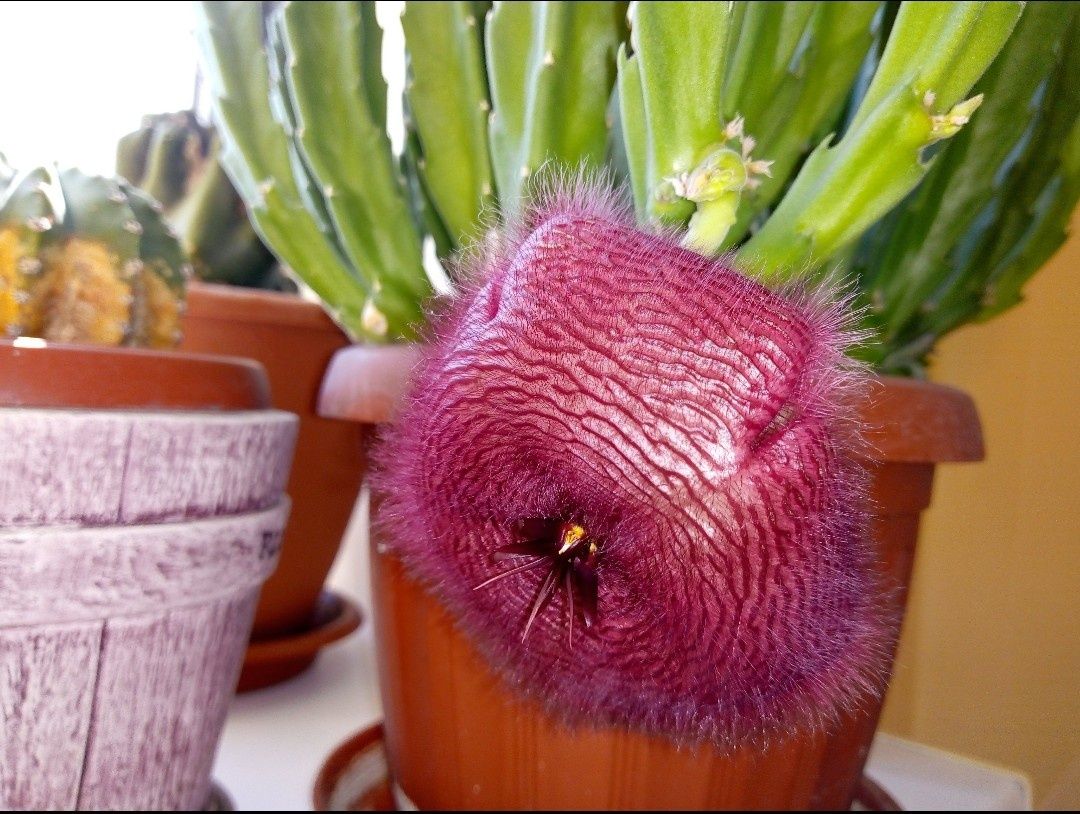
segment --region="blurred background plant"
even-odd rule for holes
[[[176,232],[193,265],[195,277],[204,281],[276,290],[295,290],[295,285],[283,272],[275,257],[262,243],[249,221],[242,201],[230,182],[219,161],[220,143],[213,126],[200,121],[195,109],[178,112],[146,115],[139,129],[122,137],[117,145],[116,173],[161,203],[165,219]]]
[[[853,278],[873,341],[858,351],[881,372],[921,375],[937,339],[966,322],[988,318],[1018,302],[1023,284],[1059,246],[1080,190],[1080,95],[1074,82],[1080,57],[1079,6],[1044,2],[877,3],[759,2],[735,3],[406,3],[402,20],[407,51],[406,148],[396,157],[386,135],[386,86],[380,71],[381,32],[371,2],[215,3],[202,3],[196,32],[224,146],[222,159],[266,244],[320,296],[331,313],[357,340],[382,342],[416,338],[431,287],[422,262],[427,238],[443,260],[482,235],[486,214],[513,215],[532,176],[542,164],[605,166],[630,183],[640,221],[684,230],[686,245],[708,254],[734,251],[741,266],[770,282],[839,269]]]
[[[177,344],[186,282],[192,270],[174,234],[162,218],[159,203],[121,180],[88,175],[75,169],[35,168],[18,174],[0,158],[0,335],[37,337],[52,341],[166,348]]]

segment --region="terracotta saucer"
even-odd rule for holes
[[[313,790],[313,806],[316,811],[396,811],[383,740],[383,725],[379,723],[357,733],[339,745],[325,760],[317,776]]]
[[[323,591],[316,605],[313,625],[307,630],[284,637],[252,641],[247,649],[236,692],[246,692],[270,686],[298,675],[313,663],[320,649],[354,632],[362,623],[362,613],[356,604],[336,592]]]
[[[315,811],[399,811],[395,802],[385,749],[383,725],[378,723],[351,736],[334,749],[321,766],[313,788],[313,806]],[[852,811],[898,811],[903,810],[887,792],[864,774],[859,784]]]

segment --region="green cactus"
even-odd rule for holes
[[[929,168],[923,153],[932,144],[955,135],[980,105],[982,96],[964,98],[1007,40],[1020,15],[1023,5],[1013,2],[982,3],[905,3],[901,8],[872,81],[843,137],[834,146],[828,138],[808,157],[785,196],[759,231],[740,249],[739,258],[771,280],[822,262],[854,241],[920,183]]]
[[[294,165],[294,145],[273,110],[262,9],[252,2],[206,3],[197,7],[202,14],[197,32],[201,45],[204,75],[215,100],[216,123],[223,138],[222,162],[247,207],[255,228],[280,259],[299,273],[343,325],[351,326],[355,336],[363,335],[361,317],[369,290],[328,239],[315,215],[305,205]]]
[[[501,208],[511,215],[521,201],[523,184],[548,160],[572,167],[583,165],[600,166],[604,161],[608,137],[607,106],[616,75],[616,55],[625,27],[625,4],[616,2],[540,3],[500,3],[493,8],[485,33],[488,73],[493,107],[490,122],[490,147]]]
[[[414,338],[423,320],[422,303],[431,290],[421,262],[420,236],[411,217],[404,184],[390,154],[373,55],[375,17],[371,3],[299,3],[282,5],[272,12],[255,2],[200,3],[200,21],[197,32],[224,147],[222,161],[246,204],[257,231],[280,258],[322,298],[332,316],[356,338],[380,342]],[[268,50],[267,39],[276,30],[276,39]]]
[[[755,26],[756,37],[749,37],[745,26],[740,30],[738,56],[747,51],[752,55],[767,48],[768,88],[762,88],[745,77],[739,85],[729,79],[724,88],[725,117],[744,116],[746,131],[757,139],[756,153],[770,161],[769,174],[759,177],[760,184],[748,192],[739,208],[735,222],[719,248],[727,248],[744,239],[752,222],[777,199],[803,156],[834,130],[873,39],[872,27],[881,5],[874,2],[824,2],[799,4],[777,3],[752,3],[746,9],[746,19],[768,17]],[[790,5],[807,6],[810,13],[794,16],[781,11]]]
[[[0,328],[7,336],[36,336],[52,341],[163,348],[177,344],[185,285],[191,269],[173,232],[162,220],[160,204],[122,181],[87,175],[71,168],[62,172],[42,167],[12,177],[0,193]]]
[[[1080,92],[1073,80],[1080,68],[1080,7],[1061,8],[1049,3],[1032,3],[1028,7],[1009,41],[975,89],[986,98],[974,119],[937,158],[926,179],[907,205],[873,229],[852,260],[861,282],[867,325],[882,340],[863,349],[862,355],[884,371],[920,373],[926,363],[926,353],[942,335],[972,319],[985,319],[1019,302],[1021,285],[1064,240],[1067,220],[1080,192]]]
[[[315,186],[322,194],[329,219],[346,258],[359,275],[365,277],[376,307],[389,317],[419,316],[413,303],[430,290],[422,273],[418,235],[405,230],[377,228],[382,219],[407,221],[408,213],[403,187],[390,156],[389,141],[385,131],[385,88],[376,57],[381,36],[371,4],[339,3],[289,3],[282,7],[281,21],[287,80],[285,84],[295,118],[295,139]],[[414,275],[388,275],[377,287],[375,269],[414,269]],[[330,134],[345,122],[350,125],[350,140],[335,138]]]
[[[619,97],[623,120],[623,134],[639,218],[667,225],[684,225],[695,211],[694,204],[675,195],[669,179],[678,174],[690,172],[708,153],[725,142],[725,124],[721,116],[725,69],[745,4],[674,2],[669,3],[638,3],[633,8],[631,32],[632,56],[624,44],[619,56]]]
[[[837,268],[852,278],[877,343],[859,352],[884,371],[919,373],[936,338],[965,322],[986,318],[1017,302],[1024,282],[1058,246],[1080,190],[1080,132],[1077,128],[1077,6],[1036,2],[848,2],[641,2],[630,3],[479,2],[406,3],[403,21],[408,64],[405,150],[393,157],[385,133],[384,85],[377,69],[378,29],[370,3],[203,3],[199,38],[225,144],[225,163],[267,244],[308,283],[358,339],[386,341],[415,337],[429,288],[420,263],[422,241],[430,236],[443,259],[482,237],[486,212],[513,218],[529,178],[543,164],[607,166],[630,184],[638,220],[648,227],[682,230],[684,244],[706,255],[732,251],[743,268],[772,283]]]
[[[116,173],[163,205],[165,219],[177,233],[199,279],[227,284],[284,290],[295,289],[271,253],[263,245],[249,222],[242,202],[219,162],[220,142],[213,127],[200,122],[192,110],[146,116],[139,129],[122,137],[117,144]]]
[[[428,217],[429,230],[438,236],[442,255],[475,238],[482,211],[495,205],[495,185],[489,149],[488,122],[491,109],[484,55],[484,31],[489,2],[408,3],[402,21],[408,51],[409,67],[406,91],[410,173],[420,184],[414,190],[414,200],[429,201],[438,225]],[[439,235],[440,226],[446,237]]]

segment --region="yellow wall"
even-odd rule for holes
[[[886,731],[1025,771],[1033,778],[1036,804],[1080,808],[1080,409],[1080,215],[1073,220],[1073,237],[1029,285],[1026,302],[990,323],[965,328],[944,340],[932,369],[932,379],[962,388],[972,395],[981,413],[987,447],[985,463],[940,467],[931,508],[924,518],[911,604],[883,722]]]

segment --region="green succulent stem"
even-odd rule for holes
[[[406,3],[403,19],[409,73],[403,100],[407,138],[401,156],[393,155],[385,131],[386,87],[379,70],[380,33],[371,2],[202,3],[198,32],[224,146],[224,164],[268,246],[324,300],[328,309],[358,340],[391,341],[416,337],[430,289],[420,258],[428,236],[442,259],[481,237],[485,210],[513,219],[541,166],[608,167],[630,183],[637,219],[645,226],[682,230],[684,244],[708,256],[736,250],[735,262],[772,284],[839,264],[856,279],[865,324],[880,341],[859,351],[882,371],[920,372],[937,337],[962,323],[991,316],[1018,301],[1023,284],[1060,242],[1080,189],[1079,5],[1032,2],[688,2],[485,2]],[[175,144],[135,138],[123,144],[123,162],[146,165],[150,151],[175,152]]]
[[[806,161],[788,192],[764,225],[739,251],[739,260],[769,281],[779,281],[821,264],[846,247],[918,185],[931,166],[922,153],[931,144],[956,133],[974,102],[963,98],[1007,40],[1020,15],[1023,5],[1013,2],[903,3],[874,77],[844,137],[836,145],[827,137]]]
[[[270,13],[268,22],[262,3],[206,2],[199,4],[197,33],[224,147],[223,162],[265,243],[315,291],[331,313],[353,337],[376,343],[415,338],[423,319],[422,305],[431,290],[421,262],[420,237],[410,213],[404,185],[391,158],[385,128],[385,87],[379,69],[380,34],[371,2],[286,3]]]
[[[411,149],[415,173],[447,233],[451,250],[477,236],[482,211],[495,205],[495,185],[489,148],[488,121],[491,105],[487,81],[484,50],[485,18],[490,2],[407,2],[402,20],[409,62],[409,76],[406,87],[408,125],[416,137]]]
[[[813,2],[747,2],[740,21],[737,40],[733,43],[724,80],[722,103],[722,114],[727,121],[741,115],[752,126],[766,118],[770,110],[776,115],[784,115],[775,105],[776,96],[783,84],[788,81],[792,64],[804,39],[808,27],[825,3]]]
[[[937,339],[957,327],[982,316],[990,306],[1000,311],[1019,302],[1021,286],[1064,240],[1068,219],[1080,193],[1080,125],[1080,90],[1071,79],[1080,69],[1080,8],[1045,2],[1029,2],[1012,36],[974,89],[985,99],[973,121],[945,146],[921,187],[900,207],[875,226],[861,242],[852,265],[859,278],[866,326],[878,339],[860,350],[859,357],[885,372],[904,374],[922,373]]]
[[[616,55],[624,27],[624,2],[569,2],[501,3],[492,9],[485,33],[487,64],[492,106],[489,137],[497,189],[502,210],[511,215],[522,204],[524,186],[547,161],[571,168],[601,166],[604,161],[608,137],[607,107],[616,74]]]
[[[296,139],[314,181],[322,195],[335,232],[349,262],[358,275],[366,279],[369,296],[361,313],[362,327],[369,336],[388,333],[391,324],[404,328],[423,320],[419,305],[430,293],[430,285],[423,271],[419,236],[410,217],[402,183],[391,160],[385,125],[385,87],[374,56],[364,52],[370,48],[378,55],[381,39],[371,3],[297,2],[286,4],[281,10],[289,75],[288,87],[296,119]],[[346,141],[329,132],[345,127],[351,135]]]
[[[722,106],[724,77],[729,51],[735,41],[745,4],[685,2],[645,2],[635,4],[632,11],[631,36],[632,55],[624,49],[619,58],[619,96],[623,119],[623,132],[639,220],[668,225],[684,226],[696,210],[692,203],[671,194],[664,182],[672,176],[690,171],[706,148],[723,140]]]
[[[741,195],[739,191],[728,191],[712,200],[700,203],[690,220],[682,245],[706,256],[714,255],[723,244],[728,232],[735,222]]]
[[[744,121],[740,116],[728,124],[724,132],[727,142],[709,149],[704,157],[691,171],[668,179],[672,195],[696,203],[696,210],[688,225],[683,245],[707,255],[715,254],[723,244],[730,229],[736,221],[736,214],[744,192],[752,189],[760,183],[758,176],[768,174],[771,162],[753,160],[750,154],[755,141],[742,133]]]
[[[741,89],[737,97],[730,81],[725,89],[725,109],[730,117],[737,113],[745,118],[746,128],[757,140],[757,154],[772,161],[770,176],[761,177],[759,186],[742,197],[735,222],[721,248],[728,249],[744,239],[752,223],[772,205],[787,185],[794,170],[817,143],[835,128],[873,40],[873,24],[882,4],[871,2],[824,2],[813,5],[813,11],[805,21],[798,44],[791,50],[792,35],[778,31],[754,45],[766,55],[761,61],[784,68],[781,74],[770,81],[768,93],[756,86]],[[785,17],[776,7],[790,5],[785,3],[759,3],[765,13],[777,16],[782,25],[791,26],[800,18]],[[751,41],[744,29],[739,35],[739,45]],[[779,26],[764,28],[769,33]]]
[[[272,113],[268,53],[265,46],[263,12],[259,4],[235,0],[231,2],[205,2],[197,5],[196,37],[200,41],[203,73],[215,104],[215,116],[223,143],[222,162],[245,203],[257,231],[283,263],[294,269],[327,306],[332,315],[352,336],[381,341],[364,330],[361,315],[369,288],[332,243],[327,241],[315,216],[305,207],[294,171],[288,136]]]

